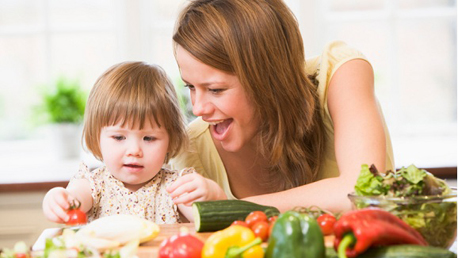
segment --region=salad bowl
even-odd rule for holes
[[[456,188],[452,188],[450,193],[445,195],[422,195],[406,197],[395,197],[379,195],[380,196],[360,196],[354,193],[347,194],[352,203],[352,209],[360,209],[370,207],[379,208],[388,211],[397,216],[418,231],[430,245],[438,247],[448,248],[452,245],[456,238],[457,230],[457,192]]]
[[[442,179],[436,177],[429,172],[412,165],[404,167],[396,171],[388,171],[385,173],[380,173],[373,164],[370,166],[363,164],[353,192],[348,195],[354,209],[360,209],[370,207],[379,208],[394,214],[419,232],[430,245],[445,248],[449,248],[455,242],[457,231],[457,189],[451,187]]]

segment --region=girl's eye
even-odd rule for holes
[[[117,141],[120,141],[125,139],[125,137],[123,136],[113,136],[111,137]]]
[[[143,139],[148,142],[154,141],[156,138],[151,136],[145,136]]]

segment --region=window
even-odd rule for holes
[[[308,44],[313,54],[317,54],[326,43],[333,40],[342,40],[362,51],[371,62],[374,68],[376,93],[383,110],[390,132],[393,144],[396,166],[407,166],[413,163],[421,167],[456,166],[457,151],[456,150],[457,89],[456,60],[457,56],[456,27],[456,0],[353,0],[349,1],[333,0],[325,0],[320,2],[316,1],[314,10],[303,2],[298,17],[301,23],[306,49]],[[309,24],[317,25],[311,29]]]
[[[14,164],[8,171],[34,170],[41,166],[43,170],[58,161],[52,155],[53,148],[49,143],[49,130],[34,119],[34,111],[40,100],[38,90],[42,85],[51,83],[59,76],[63,75],[73,79],[78,79],[85,90],[89,91],[98,76],[110,66],[120,61],[135,60],[151,62],[162,66],[176,85],[182,84],[173,53],[172,36],[175,20],[186,1],[110,0],[89,1],[51,0],[0,0],[0,125],[0,156]],[[457,88],[456,73],[456,0],[313,0],[309,1],[285,0],[298,18],[303,36],[307,57],[318,55],[326,43],[332,40],[343,40],[361,50],[373,64],[376,77],[376,91],[391,133],[397,165],[438,166],[456,166],[456,104]],[[28,168],[13,168],[17,163]],[[187,94],[187,90],[178,90],[178,94]]]

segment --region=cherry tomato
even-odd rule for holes
[[[320,215],[317,219],[317,221],[324,235],[332,235],[333,233],[334,224],[336,223],[336,219],[333,215],[325,213],[325,214]]]
[[[251,229],[256,222],[258,222],[262,221],[267,222],[268,221],[267,217],[265,213],[261,211],[253,211],[245,218],[245,221]]]
[[[27,254],[23,253],[15,253],[15,258],[26,258],[29,256]]]
[[[269,225],[270,224],[276,223],[274,222],[277,220],[278,216],[272,216],[268,218]]]
[[[238,220],[234,221],[231,225],[238,225],[243,226],[249,228],[248,224],[244,221],[242,220]]]
[[[267,240],[268,239],[270,234],[269,233],[270,226],[269,226],[268,222],[264,221],[258,221],[251,228],[254,233],[256,237],[260,237],[261,238],[263,242]]]
[[[68,217],[69,215],[69,219],[66,223],[66,225],[74,226],[79,225],[86,224],[87,222],[87,217],[85,213],[78,208],[82,205],[81,204],[78,200],[72,200],[74,201],[70,202],[70,207],[67,213]]]

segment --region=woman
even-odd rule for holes
[[[322,208],[337,211],[349,209],[350,205],[346,195],[352,191],[362,164],[374,164],[381,172],[394,167],[390,138],[380,109],[374,94],[374,79],[372,67],[362,54],[342,42],[334,42],[328,45],[321,56],[305,61],[302,38],[294,15],[281,0],[193,0],[181,13],[173,39],[176,47],[176,58],[183,79],[190,91],[194,114],[199,117],[187,128],[192,143],[190,152],[181,154],[170,162],[175,169],[193,165],[197,171],[214,180],[223,188],[229,198],[238,198],[262,204],[275,206],[283,211],[299,206],[317,205]]]

